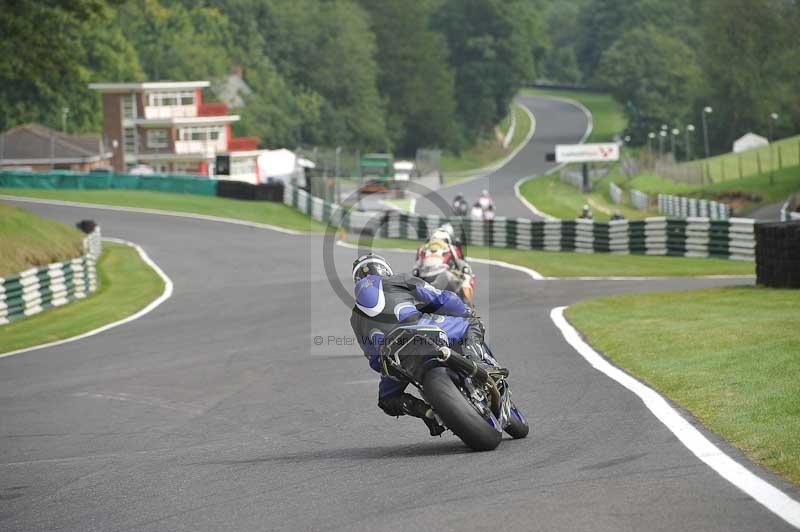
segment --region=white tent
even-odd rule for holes
[[[264,150],[258,158],[259,177],[262,182],[266,182],[272,180],[279,180],[289,183],[292,179],[296,179],[299,185],[304,187],[305,181],[303,168],[314,168],[314,163],[305,159],[297,157],[295,153],[287,149],[279,149],[277,150]]]
[[[754,133],[750,132],[735,141],[733,145],[733,152],[737,153],[756,148],[766,146],[769,144],[767,139]]]

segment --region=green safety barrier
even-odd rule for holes
[[[84,173],[64,171],[38,172],[10,171],[0,171],[0,187],[19,188],[93,190],[108,189],[144,190],[164,192],[215,196],[217,183],[211,179],[200,177],[168,175],[164,174],[142,175],[136,175],[109,173]]]

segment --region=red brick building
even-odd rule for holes
[[[239,120],[239,115],[227,115],[227,106],[222,103],[203,103],[201,90],[209,86],[209,81],[181,82],[93,83],[88,86],[102,94],[104,121],[103,135],[112,151],[111,162],[116,171],[125,172],[137,165],[146,164],[159,173],[187,173],[214,176],[215,155],[222,153],[231,154],[231,173],[227,178],[258,183],[257,157],[264,151],[257,149],[257,139],[253,137],[231,137],[230,124]]]

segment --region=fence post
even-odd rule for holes
[[[725,160],[724,158],[720,161],[721,173],[721,180],[724,181],[726,180],[725,167]]]
[[[779,170],[783,168],[782,159],[782,149],[781,145],[778,145],[778,168]]]
[[[762,172],[762,167],[761,163],[760,152],[756,152],[758,174],[761,174]]]
[[[743,156],[739,155],[737,156],[738,164],[739,179],[743,179],[743,170],[742,157]]]

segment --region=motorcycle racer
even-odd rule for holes
[[[380,351],[384,338],[397,327],[415,324],[423,326],[435,326],[445,331],[453,347],[474,360],[498,365],[484,347],[484,327],[472,309],[464,304],[455,293],[437,289],[421,279],[408,274],[394,274],[388,262],[381,256],[370,253],[357,258],[353,263],[352,276],[355,286],[355,304],[352,310],[350,323],[358,342],[372,369],[381,373]],[[440,435],[445,429],[436,420],[429,405],[420,399],[404,392],[409,382],[381,374],[378,405],[389,416],[411,415],[422,419],[429,429],[431,435]]]
[[[433,232],[430,239],[418,248],[413,274],[433,284],[438,288],[442,289],[447,288],[460,293],[468,305],[473,306],[473,295],[476,282],[472,269],[465,260],[461,246],[455,241],[453,228],[450,224],[446,224]],[[440,281],[440,276],[446,276]]]

